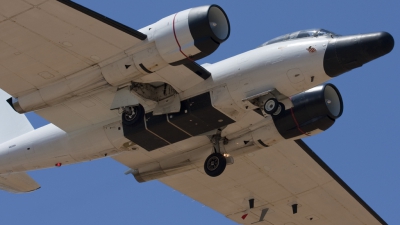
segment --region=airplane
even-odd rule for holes
[[[54,124],[22,135],[1,145],[1,174],[7,174],[2,182],[5,190],[16,192],[30,191],[40,187],[24,171],[58,166],[110,156],[131,168],[131,172],[139,182],[157,179],[226,215],[238,223],[267,222],[279,223],[288,220],[299,220],[284,211],[289,210],[294,214],[320,215],[315,209],[320,203],[316,197],[325,197],[333,186],[339,196],[345,198],[341,204],[359,204],[349,213],[354,216],[339,218],[324,215],[318,217],[334,224],[360,220],[384,224],[383,220],[340,180],[300,139],[328,129],[342,113],[343,105],[341,95],[335,86],[323,82],[390,52],[395,44],[391,35],[385,32],[342,37],[323,29],[303,30],[276,38],[253,50],[214,64],[198,65],[193,61],[212,53],[229,35],[229,21],[221,7],[214,5],[195,8],[172,15],[137,31],[103,17],[70,1],[48,1],[14,18],[15,24],[9,23],[10,32],[20,32],[26,39],[2,47],[10,62],[10,68],[3,69],[0,87],[13,96],[7,100],[18,113],[34,111]],[[24,54],[39,58],[34,65],[41,80],[32,80],[22,72],[19,78],[11,76],[12,66],[23,60]],[[72,61],[47,61],[51,71],[42,72],[40,62],[49,53]],[[208,183],[228,193],[222,199],[215,198],[219,191],[211,188],[207,192],[195,189]],[[322,188],[308,192],[308,196],[298,195],[316,184],[328,184]],[[229,193],[229,187],[238,183],[244,186],[238,193]],[[308,172],[320,175],[320,180],[306,180]],[[269,196],[277,185],[283,187],[278,193],[282,196]],[[248,161],[244,154],[255,154],[258,159]],[[86,33],[72,28],[71,23],[90,32]],[[295,162],[298,169],[290,168],[288,162]],[[23,52],[15,57],[9,57],[17,50]],[[344,212],[332,204],[333,211]],[[64,34],[62,28],[67,28],[70,34]],[[189,29],[192,24],[203,27]],[[53,67],[65,75],[55,73]],[[86,47],[89,37],[92,44]],[[244,209],[237,212],[237,205]],[[207,34],[195,33],[206,30]],[[217,186],[222,181],[225,186]],[[316,221],[316,216],[308,218]],[[104,48],[95,48],[101,44]]]

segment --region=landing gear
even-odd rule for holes
[[[285,105],[283,103],[279,102],[277,110],[272,115],[276,116],[280,114],[281,112],[285,111]]]
[[[207,175],[211,176],[212,177],[216,177],[223,173],[224,169],[225,170],[227,163],[226,158],[220,153],[214,153],[207,157],[207,158],[204,165],[204,169]]]
[[[225,150],[223,148],[223,144],[227,143],[228,139],[223,139],[221,138],[221,134],[222,130],[218,129],[216,134],[211,136],[210,135],[210,140],[213,145],[213,149],[214,153],[207,157],[204,164],[204,170],[206,174],[212,177],[216,177],[220,175],[224,172],[225,169],[227,164],[233,164],[234,161],[232,157],[227,154],[223,154],[221,153]]]
[[[128,106],[124,107],[122,115],[122,123],[129,126],[133,125],[141,118],[143,118],[144,114],[144,108],[140,105],[136,106]]]
[[[264,108],[265,113],[266,113],[270,115],[276,112],[279,106],[279,103],[276,98],[271,98],[266,101],[265,101],[264,105],[263,109]]]
[[[269,98],[269,99],[265,101],[263,108],[265,113],[271,115],[277,116],[278,115],[282,112],[285,111],[285,107],[283,103],[279,102],[278,101],[276,98]]]

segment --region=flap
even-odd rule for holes
[[[34,191],[40,188],[40,185],[31,178],[27,173],[23,172],[19,173],[14,173],[6,175],[7,174],[1,174],[0,177],[0,189],[6,191],[13,193],[24,193]]]
[[[223,174],[217,177],[210,177],[204,174],[203,168],[160,179],[164,183],[192,198],[212,208],[238,223],[243,224],[323,224],[337,225],[348,224],[359,225],[368,224],[373,225],[388,224],[376,213],[349,187],[302,141],[284,141],[267,148],[235,158],[235,163],[227,167]]]
[[[116,89],[110,89],[95,93],[88,96],[66,102],[53,106],[35,111],[39,115],[63,130],[69,132],[106,121],[110,123],[119,120],[121,116],[118,112],[118,110],[110,110],[110,107],[113,101]]]
[[[95,91],[91,94],[83,97],[63,102],[57,105],[37,110],[34,112],[66,132],[70,132],[104,122],[104,125],[108,123],[112,123],[121,119],[121,113],[117,110],[110,110],[117,108],[121,105],[136,105],[138,101],[146,109],[153,108],[158,103],[151,100],[143,99],[140,95],[136,95],[129,91],[129,87],[121,89],[117,92],[116,88],[109,88],[101,91]],[[118,94],[122,98],[117,98]],[[176,99],[180,100],[177,96]]]

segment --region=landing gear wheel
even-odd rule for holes
[[[214,153],[207,157],[207,158],[204,164],[204,169],[207,175],[208,175],[212,177],[216,177],[220,175],[225,170],[227,162],[226,163],[226,159],[222,154],[218,153]]]
[[[273,113],[274,116],[278,116],[280,114],[284,111],[285,111],[285,105],[283,103],[279,102],[278,107],[275,113]]]
[[[141,118],[143,118],[144,114],[144,108],[140,105],[138,106],[130,106],[125,109],[122,115],[122,123],[129,126],[133,125]]]
[[[276,98],[271,98],[266,101],[265,100],[264,106],[264,110],[266,114],[270,114],[270,115],[276,112],[278,108],[279,104],[279,103]]]

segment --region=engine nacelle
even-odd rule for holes
[[[319,131],[324,131],[333,125],[336,119],[340,117],[343,111],[343,103],[342,98],[337,88],[331,84],[323,84],[291,97],[291,100],[293,105],[292,109],[288,109],[277,116],[273,116],[274,123],[281,136],[287,139],[298,137],[304,135],[308,136]]]
[[[154,29],[153,38],[161,58],[171,65],[179,65],[187,63],[193,60],[197,60],[209,55],[217,49],[221,43],[228,39],[230,32],[230,26],[228,18],[222,8],[217,5],[209,5],[189,9],[182,11],[164,18],[147,28]]]

